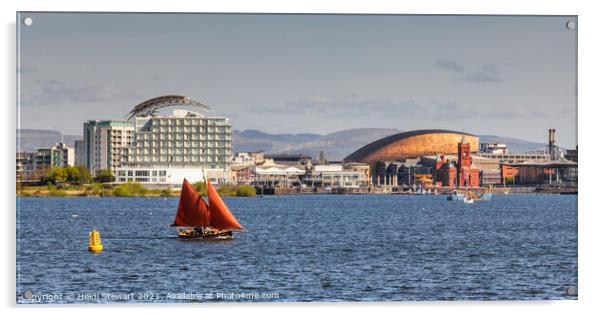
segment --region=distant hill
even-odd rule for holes
[[[17,142],[20,136],[21,151],[34,151],[38,148],[49,147],[61,141],[61,132],[53,130],[29,129],[21,129],[16,131],[17,133]],[[64,135],[63,138],[65,143],[71,146],[74,146],[74,141],[82,138],[82,136],[76,135]]]
[[[301,134],[270,134],[255,130],[248,130],[242,131],[234,130],[232,136],[233,148],[235,152],[253,151],[278,152],[283,152],[291,146],[302,143],[314,140],[320,137],[322,135],[305,133]]]
[[[308,133],[292,134],[271,134],[256,130],[234,130],[232,136],[233,152],[250,151],[263,151],[267,153],[290,154],[306,154],[316,158],[320,151],[324,152],[326,158],[330,160],[340,160],[358,149],[371,142],[390,135],[402,132],[401,130],[395,129],[366,128],[344,130],[324,135]],[[32,151],[40,147],[48,147],[60,141],[61,135],[60,131],[49,130],[21,129],[21,150]],[[479,135],[481,143],[505,143],[511,152],[521,152],[545,150],[546,144],[526,141],[518,139],[491,135]],[[73,147],[75,139],[83,139],[78,135],[64,135],[64,141]]]
[[[324,152],[326,158],[330,160],[340,160],[358,149],[371,142],[390,135],[402,132],[401,130],[395,129],[363,128],[359,129],[354,129],[344,130],[325,135],[309,134],[271,134],[255,130],[235,131],[233,135],[233,151],[257,151],[262,150],[267,153],[277,153],[288,154],[301,153],[309,155],[313,157],[318,157],[320,150]],[[492,135],[478,135],[481,143],[503,143],[507,145],[510,152],[523,152],[545,150],[546,144],[526,141],[520,139],[496,136]]]
[[[324,152],[326,158],[330,160],[340,160],[352,152],[368,143],[387,136],[401,132],[395,129],[363,128],[361,129],[352,129],[340,131],[325,135],[311,134],[270,134],[257,131],[246,131],[240,132],[236,130],[233,134],[233,151],[255,151],[262,150],[268,153],[273,153],[292,154],[301,153],[309,155],[313,157],[318,157],[320,150]]]

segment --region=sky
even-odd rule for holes
[[[82,134],[83,122],[89,119],[123,119],[134,106],[149,98],[169,94],[185,95],[211,107],[205,114],[229,117],[235,130],[256,129],[271,133],[329,133],[350,128],[447,129],[483,135],[496,135],[546,143],[548,128],[556,128],[558,145],[573,149],[577,143],[576,126],[577,88],[576,71],[577,17],[571,16],[307,15],[177,14],[44,13],[20,13],[18,29],[19,128],[55,129],[67,134]],[[27,16],[34,22],[28,27],[21,22]],[[566,26],[569,21],[575,23],[573,28]]]

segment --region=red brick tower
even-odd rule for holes
[[[466,142],[463,136],[461,140],[458,144],[457,174],[456,181],[458,187],[469,186],[475,182],[471,179],[472,171],[471,173],[472,162],[472,158],[470,152],[470,143]],[[478,178],[477,181],[478,184]]]

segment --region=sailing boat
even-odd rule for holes
[[[184,179],[181,192],[178,208],[173,226],[178,227],[178,236],[182,238],[195,238],[224,239],[234,238],[232,232],[235,230],[243,230],[242,226],[230,211],[213,186],[210,181],[205,181],[209,203],[206,202],[186,179]]]

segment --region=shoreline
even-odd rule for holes
[[[63,194],[55,194],[48,191],[17,193],[15,197],[34,197],[38,198],[53,197],[71,198],[82,197],[107,198],[138,198],[142,197],[151,198],[177,198],[181,195],[179,191],[175,191],[170,194],[149,193],[145,194],[136,194],[124,196],[93,194],[88,194],[83,190],[65,190]],[[279,196],[314,196],[318,195],[337,196],[447,196],[448,193],[427,194],[413,193],[389,192],[385,193],[381,192],[379,193],[331,193],[327,194],[321,193],[284,194],[272,194],[249,196],[223,195],[226,197],[253,198],[257,198]],[[563,192],[545,191],[523,192],[510,192],[506,194],[497,192],[493,192],[494,195],[509,195],[513,196],[520,195],[578,195],[578,191]]]

